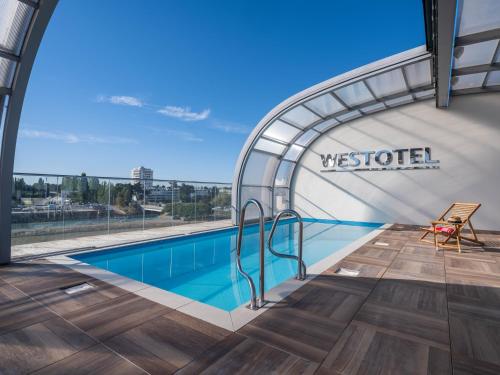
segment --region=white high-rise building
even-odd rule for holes
[[[142,186],[149,190],[152,188],[153,184],[153,170],[142,166],[134,168],[131,171],[131,177],[134,181],[135,182],[140,182]]]

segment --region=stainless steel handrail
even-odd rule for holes
[[[269,235],[268,242],[268,247],[271,253],[276,256],[284,258],[293,259],[297,261],[298,265],[297,270],[297,274],[296,278],[299,280],[304,280],[306,277],[306,266],[302,258],[303,256],[303,222],[302,218],[300,214],[294,210],[290,209],[286,209],[279,212],[274,221]],[[293,215],[298,219],[299,227],[298,254],[297,256],[293,255],[280,253],[274,250],[272,246],[272,240],[278,223],[281,218],[284,214]]]
[[[241,209],[237,240],[237,254],[236,258],[237,268],[239,272],[247,281],[249,285],[251,293],[251,298],[249,308],[255,310],[263,306],[265,302],[264,295],[264,252],[265,248],[264,237],[264,211],[260,202],[255,199],[249,199]],[[249,274],[242,269],[241,260],[241,248],[246,208],[251,204],[256,205],[259,211],[259,245],[260,257],[259,261],[260,265],[260,274],[259,279],[260,283],[259,288],[260,295],[259,304],[257,304],[256,289],[253,280]]]

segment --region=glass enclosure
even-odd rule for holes
[[[17,245],[103,234],[108,234],[136,230],[176,226],[186,224],[231,219],[231,184],[223,183],[162,180],[121,179],[117,178],[86,176],[37,175],[33,174],[14,174],[12,194],[12,246]]]

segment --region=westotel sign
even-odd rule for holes
[[[440,164],[439,160],[433,160],[431,156],[431,147],[422,147],[418,148],[400,148],[391,150],[385,149],[374,151],[356,151],[331,154],[320,154],[323,168],[320,172],[338,172],[361,171],[401,170],[424,169],[438,169]]]

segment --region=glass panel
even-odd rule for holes
[[[487,82],[487,86],[500,85],[500,71],[493,71],[489,73]]]
[[[11,213],[12,226],[11,229],[12,253],[13,256],[25,255],[21,245],[32,243],[63,239],[64,233],[63,214],[60,190],[60,184],[61,180],[56,177],[16,175],[14,175],[12,196]]]
[[[461,36],[476,33],[496,28],[500,28],[500,1],[496,0],[459,0],[459,9],[462,9],[458,32],[458,36]]]
[[[418,99],[422,99],[427,97],[431,97],[435,96],[435,90],[433,89],[429,89],[431,90],[427,90],[419,92],[414,93],[414,96]]]
[[[348,121],[361,116],[362,114],[357,110],[353,111],[352,111],[345,114],[337,117],[338,120],[343,122]]]
[[[406,95],[401,97],[389,100],[388,100],[385,102],[387,106],[392,107],[393,107],[411,102],[413,101],[413,99],[412,95]]]
[[[344,110],[346,108],[335,99],[329,94],[325,94],[307,102],[305,105],[325,117],[337,112]]]
[[[145,212],[143,210],[145,198],[144,189],[144,182],[128,179],[111,179],[110,208],[110,220],[109,229],[110,233],[131,230],[138,230],[143,229]],[[71,194],[71,190],[67,189],[66,195]],[[65,187],[63,183],[63,188]]]
[[[314,129],[320,132],[323,132],[339,124],[339,120],[338,122],[336,119],[332,119],[328,120],[315,126]]]
[[[261,153],[257,151],[253,151],[249,157],[246,164],[242,181],[243,184],[248,185],[262,185],[271,186],[275,171],[277,167],[279,160],[278,158],[271,155]]]
[[[284,151],[286,146],[266,139],[260,138],[257,142],[254,148],[260,150],[272,153],[279,155],[281,155],[283,151]]]
[[[452,77],[452,90],[456,90],[463,89],[478,87],[482,86],[486,73],[478,73],[476,74],[472,74]]]
[[[127,232],[131,240],[158,237],[157,230],[148,235],[142,229],[163,228],[193,222],[220,220],[231,218],[231,184],[211,184],[173,181],[102,178],[83,175],[79,176],[42,176],[25,174],[21,175],[14,174],[12,201],[12,251],[14,256],[41,255],[62,249],[58,246],[49,244],[39,246],[35,244],[41,242],[74,238],[83,238],[66,245],[83,248],[84,237],[112,233]],[[88,239],[88,246],[93,245],[92,239]],[[163,232],[167,235],[173,232]]]
[[[173,226],[179,224],[174,217],[174,204],[179,201],[179,190],[177,182],[153,180],[151,188],[146,191],[146,200],[145,205],[146,209],[145,216],[145,227],[148,228]],[[181,218],[177,218],[178,221]]]
[[[280,188],[276,188],[274,192],[274,214],[276,215],[277,213],[290,207],[289,193],[289,189],[287,188],[282,187]]]
[[[478,43],[455,48],[454,59],[454,68],[459,68],[478,65],[486,64],[490,64],[493,58],[496,48],[498,44],[498,40],[491,40],[484,42]]]
[[[305,148],[300,146],[293,144],[286,153],[284,157],[284,159],[289,160],[296,161],[304,149]]]
[[[283,122],[279,120],[274,121],[263,134],[264,135],[287,143],[291,141],[300,131],[300,130]]]
[[[281,117],[284,120],[300,127],[303,128],[308,126],[314,122],[319,120],[320,118],[312,112],[307,109],[303,106],[298,106],[291,110]]]
[[[377,111],[382,110],[386,108],[384,104],[385,103],[378,103],[368,106],[362,108],[361,111],[364,113],[373,113]]]
[[[280,163],[275,180],[275,185],[278,186],[289,186],[291,176],[295,163],[288,161],[284,160]]]
[[[417,88],[423,86],[429,85],[432,83],[431,72],[430,60],[426,60],[410,65],[404,67],[405,72],[408,83],[411,89]]]
[[[272,216],[272,189],[267,187],[255,187],[241,186],[241,201],[243,205],[248,199],[257,199],[262,205],[264,210],[264,214],[267,218]],[[250,220],[258,218],[258,211],[254,204],[248,207],[246,214],[246,219]]]
[[[398,93],[407,91],[407,90],[403,75],[400,69],[396,69],[375,76],[367,79],[366,81],[369,86],[377,97],[382,97],[387,96]]]
[[[334,91],[348,106],[354,106],[374,100],[374,99],[365,85],[362,81],[360,81],[342,88],[338,89]]]
[[[33,8],[16,0],[0,0],[0,48],[11,52],[17,55],[19,55],[23,40],[31,19],[33,12]]]
[[[307,130],[304,134],[299,137],[295,143],[302,146],[306,146],[314,139],[318,136],[319,136],[319,133],[313,129]]]
[[[226,220],[231,218],[231,187],[223,185],[217,185],[214,193],[214,197],[212,203],[212,207],[214,220]]]
[[[13,77],[15,72],[16,63],[14,61],[10,60],[0,57],[0,87],[4,87],[11,88],[12,84]]]

